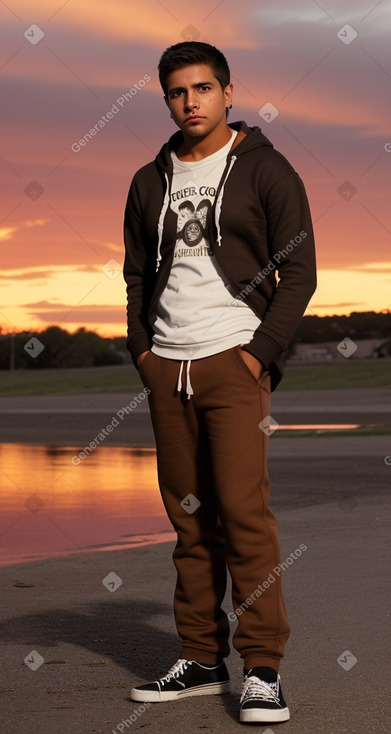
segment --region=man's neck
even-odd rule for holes
[[[225,146],[231,138],[232,134],[232,129],[227,125],[219,130],[215,130],[206,136],[201,138],[196,138],[184,134],[184,138],[176,152],[177,157],[181,160],[186,162],[202,160],[204,158],[213,154]]]

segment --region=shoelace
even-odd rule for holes
[[[277,683],[271,683],[269,684],[261,680],[255,676],[249,676],[245,681],[240,703],[246,698],[255,698],[279,704],[279,699],[277,691]]]
[[[186,670],[188,665],[192,663],[185,659],[179,659],[170,669],[167,674],[167,675],[160,679],[160,683],[163,685],[169,682],[171,678],[177,678]]]

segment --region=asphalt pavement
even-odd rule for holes
[[[56,395],[9,397],[0,397],[0,442],[51,445],[85,446],[114,419],[119,423],[105,441],[105,445],[149,447],[155,446],[146,398],[141,399],[142,393],[132,395],[119,393],[101,394],[84,394],[77,395]],[[272,395],[272,416],[280,425],[337,424],[379,425],[391,428],[391,388],[368,388],[366,389],[285,391],[275,391]]]
[[[238,709],[242,675],[241,658],[233,648],[227,662],[231,678],[231,694],[189,698],[180,702],[156,703],[144,709],[130,699],[130,687],[163,675],[177,659],[180,648],[171,611],[176,575],[171,558],[174,542],[117,551],[83,554],[0,568],[0,628],[1,661],[0,672],[1,719],[4,732],[15,734],[26,731],[42,734],[89,734],[138,731],[154,734],[198,734],[204,732],[287,734],[385,734],[390,731],[391,711],[388,692],[389,650],[390,463],[391,436],[270,438],[271,504],[277,513],[283,561],[301,546],[307,549],[282,572],[284,594],[292,630],[281,669],[283,688],[292,715],[289,722],[264,726],[239,724]],[[89,396],[89,412],[83,411],[76,398],[11,399],[0,400],[2,419],[1,438],[36,441],[45,445],[59,439],[66,445],[85,445],[98,425],[129,403],[129,396]],[[274,401],[273,415],[288,416],[290,407],[296,424],[302,415],[348,422],[363,414],[371,423],[391,412],[383,391],[322,391],[299,401],[282,391]],[[133,413],[133,419],[112,433],[112,440],[127,446],[132,436],[142,441],[151,434],[147,413]],[[232,610],[228,586],[224,607],[228,613]],[[19,431],[11,432],[10,419],[18,421]]]

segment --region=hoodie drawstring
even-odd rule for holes
[[[187,399],[190,399],[194,392],[191,383],[190,379],[190,375],[191,359],[187,360],[186,375],[186,389]],[[182,388],[182,375],[183,371],[184,361],[183,359],[181,362],[178,378],[177,387],[177,392],[181,392]]]
[[[157,230],[158,234],[157,254],[156,267],[156,273],[160,267],[161,255],[161,246],[163,234],[163,226],[164,220],[169,204],[170,199],[169,192],[169,181],[167,173],[165,173],[166,183],[166,188],[163,202],[158,222]]]
[[[237,158],[236,156],[232,156],[231,160],[219,192],[215,210],[215,221],[217,232],[217,242],[220,247],[221,245],[221,239],[222,241],[220,226],[220,219],[221,209],[225,183]]]

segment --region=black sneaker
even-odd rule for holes
[[[289,720],[290,716],[289,709],[283,697],[280,680],[280,676],[273,668],[267,667],[255,667],[247,671],[248,670],[244,670],[244,677],[243,688],[240,701],[240,722],[244,722],[275,723]]]
[[[136,701],[149,702],[169,701],[191,696],[229,693],[229,675],[224,661],[215,666],[207,666],[192,660],[178,659],[165,676],[156,681],[136,687],[131,690],[131,698]]]

